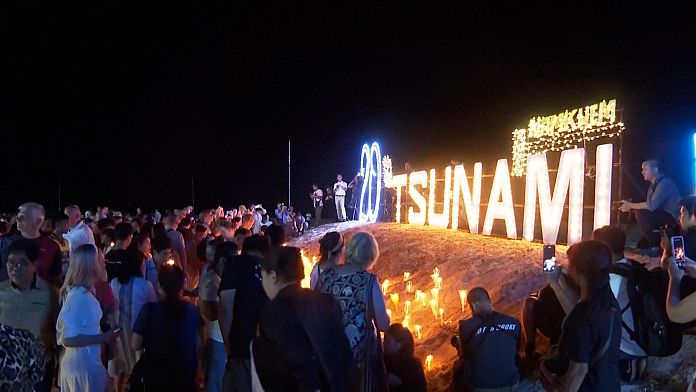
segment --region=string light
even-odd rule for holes
[[[589,142],[602,138],[609,138],[618,137],[625,129],[624,123],[616,122],[616,99],[608,101],[604,100],[599,103],[550,116],[531,118],[527,129],[515,129],[512,134],[513,147],[512,152],[512,176],[521,176],[526,173],[527,159],[530,155],[551,151],[561,151],[577,147],[582,143]]]

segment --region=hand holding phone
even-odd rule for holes
[[[543,272],[553,272],[556,268],[555,245],[544,245],[543,252]]]
[[[684,238],[681,236],[671,236],[672,255],[674,259],[676,264],[680,269],[684,270],[684,264],[686,260],[685,250],[684,243]]]

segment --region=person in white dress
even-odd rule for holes
[[[98,271],[97,265],[98,259],[96,246],[89,244],[85,244],[80,246],[72,253],[64,284],[61,290],[62,306],[57,322],[57,342],[65,348],[60,361],[60,368],[59,385],[62,392],[104,392],[107,387],[107,374],[100,357],[101,353],[101,343],[107,342],[112,344],[120,332],[117,329],[101,334],[100,321],[102,314],[99,303],[94,294],[94,286]]]
[[[158,301],[152,284],[141,276],[145,256],[137,249],[128,249],[126,253],[123,267],[119,271],[119,275],[110,282],[116,304],[115,318],[121,331],[116,350],[117,356],[108,362],[108,375],[116,379],[116,391],[125,391],[128,378],[138,358],[135,351],[131,349],[130,338],[133,327],[141,309],[145,304]]]

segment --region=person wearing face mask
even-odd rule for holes
[[[253,382],[260,383],[265,390],[304,390],[345,391],[349,390],[349,382],[353,367],[352,352],[343,328],[342,313],[333,297],[329,295],[301,288],[300,282],[305,276],[299,247],[278,247],[270,250],[267,256],[261,260],[262,287],[269,299],[259,318],[257,337],[253,340],[251,348],[253,363]]]

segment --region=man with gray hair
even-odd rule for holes
[[[22,238],[32,240],[36,243],[40,251],[40,256],[36,263],[37,275],[42,281],[36,283],[40,285],[44,282],[48,282],[59,286],[62,269],[62,260],[60,250],[58,246],[50,237],[42,235],[40,231],[41,226],[45,217],[45,211],[43,206],[37,203],[29,202],[19,206],[17,216],[13,219],[17,224],[18,233],[0,237],[0,254],[2,261],[2,265],[0,269],[0,282],[8,279],[6,264],[10,246],[13,242]]]
[[[662,166],[658,160],[650,159],[642,162],[642,173],[644,180],[650,183],[647,193],[646,201],[635,203],[623,200],[619,210],[623,212],[634,211],[637,224],[649,249],[647,253],[659,255],[660,234],[652,231],[666,226],[677,226],[680,210],[680,193],[675,183],[665,176]]]
[[[71,251],[82,245],[89,243],[94,245],[95,243],[93,232],[83,221],[81,211],[78,206],[73,204],[65,207],[64,212],[69,218],[69,232],[64,235],[64,238],[69,241],[70,251]]]

